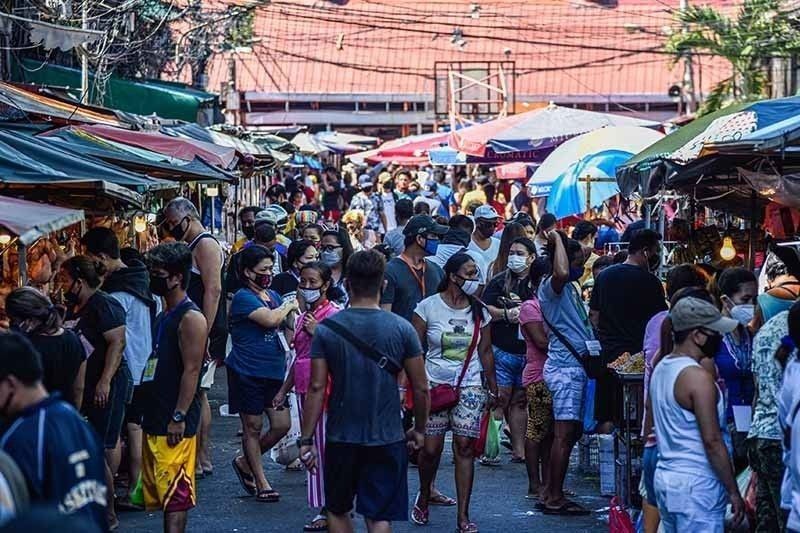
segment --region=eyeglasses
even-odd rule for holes
[[[339,249],[343,248],[342,247],[341,245],[324,245],[320,247],[322,251],[333,251]]]

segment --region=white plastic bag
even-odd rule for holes
[[[290,430],[272,449],[270,453],[273,460],[280,465],[287,466],[299,458],[299,449],[296,443],[297,439],[301,436],[301,427],[299,417],[297,397],[294,393],[289,393],[287,396],[290,412],[291,422]]]

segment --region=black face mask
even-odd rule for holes
[[[63,295],[65,303],[70,306],[76,306],[79,302],[79,293],[74,293],[73,290],[78,281],[79,280],[74,280],[70,287],[67,291],[65,291]]]
[[[484,238],[488,238],[492,237],[495,231],[496,225],[494,224],[487,224],[479,223],[476,229]]]
[[[655,253],[648,252],[647,258],[648,262],[648,267],[651,272],[657,271],[661,265],[661,255],[660,250]]]
[[[188,220],[189,216],[185,216],[181,221],[168,230],[171,236],[178,241],[182,240],[188,230],[188,224],[186,228],[183,227],[183,223]]]
[[[255,234],[255,227],[252,225],[243,225],[242,227],[242,231],[244,235],[246,238],[251,240],[254,238]]]
[[[159,296],[165,296],[176,287],[168,287],[168,277],[159,277],[151,276],[150,281],[150,290],[154,295]]]
[[[701,348],[702,351],[705,357],[709,358],[713,358],[718,352],[720,348],[722,341],[722,335],[716,334],[712,336],[707,336],[707,339],[705,343]]]

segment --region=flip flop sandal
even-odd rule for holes
[[[410,517],[411,522],[418,526],[424,526],[428,524],[429,520],[429,514],[430,508],[423,510],[418,506],[417,502],[419,498],[419,494],[418,494],[413,507]]]
[[[231,463],[235,473],[244,491],[248,494],[252,496],[256,495],[257,490],[255,484],[254,479],[252,476],[241,469],[236,462],[236,458],[234,458]]]
[[[585,516],[591,514],[591,511],[574,502],[568,501],[556,508],[553,508],[545,506],[543,513],[547,515],[576,516]]]
[[[439,493],[431,496],[428,502],[429,506],[434,506],[451,507],[457,505],[457,501],[453,498],[447,496],[443,494]]]
[[[259,502],[266,503],[276,503],[280,501],[280,494],[273,489],[266,489],[262,490],[259,490],[255,496],[255,500]]]
[[[456,533],[479,533],[478,527],[474,522],[470,522],[459,525],[456,529]]]
[[[323,532],[328,530],[327,518],[323,515],[319,514],[308,524],[304,526],[303,531],[312,533],[317,532]],[[324,522],[324,525],[319,524],[319,522]],[[318,525],[313,525],[317,523]]]
[[[499,467],[501,463],[499,458],[492,459],[490,458],[485,457],[481,457],[479,461],[479,462],[482,466],[493,467]]]
[[[544,512],[547,507],[545,503],[540,500],[535,503],[535,508],[539,511],[540,511]]]
[[[525,463],[525,459],[520,457],[513,457],[510,459],[510,463],[517,464],[521,464]]]

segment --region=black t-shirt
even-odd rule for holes
[[[299,284],[299,281],[293,272],[283,272],[273,278],[270,288],[281,296],[285,296],[290,293],[296,292]]]
[[[504,305],[500,302],[501,296],[518,303],[516,304],[505,305],[508,309],[516,307],[526,300],[531,298],[533,292],[528,278],[511,280],[510,290],[506,293],[506,282],[509,272],[505,271],[493,277],[484,290],[482,298],[484,303],[502,309]],[[511,323],[501,319],[491,323],[491,332],[492,344],[504,351],[522,356],[526,355],[526,344],[524,340],[520,339],[519,324]]]
[[[177,307],[170,311],[165,311],[158,315],[153,326],[153,340],[154,354],[157,358],[154,376],[150,381],[143,380],[141,385],[144,404],[142,427],[146,434],[165,436],[177,404],[184,368],[178,329],[186,313],[192,310],[201,311],[192,301],[187,299]],[[191,437],[196,434],[200,416],[200,404],[196,393],[186,414],[185,437]],[[200,376],[198,376],[198,390]]]
[[[340,202],[342,195],[342,185],[340,181],[330,183],[334,191],[324,190],[322,202],[323,208],[326,211],[336,211],[341,209]]]
[[[416,305],[423,299],[436,293],[439,284],[444,277],[444,273],[441,267],[427,260],[424,275],[424,283],[422,283],[412,271],[408,264],[398,257],[390,260],[387,264],[385,272],[386,285],[381,298],[381,304],[392,304],[391,311],[410,322]]]
[[[642,268],[627,264],[618,264],[603,270],[595,281],[590,304],[591,310],[599,312],[599,322],[598,333],[602,348],[602,357],[604,362],[612,361],[624,352],[636,353],[642,350],[644,333],[648,322],[656,314],[667,309],[663,286],[657,277]]]
[[[74,406],[76,402],[73,393],[73,386],[79,370],[80,366],[87,357],[83,346],[77,335],[73,331],[64,330],[63,334],[51,336],[43,335],[33,335],[28,337],[41,356],[44,374],[43,379],[44,386],[50,393],[59,392],[63,400]]]
[[[105,367],[108,344],[103,336],[104,333],[119,327],[126,325],[126,317],[124,309],[118,301],[99,289],[88,301],[84,307],[76,314],[68,312],[66,321],[77,320],[74,330],[84,337],[94,349],[88,357],[86,371],[83,405],[89,405],[93,403],[95,389]],[[127,363],[123,357],[120,364],[120,368]]]

